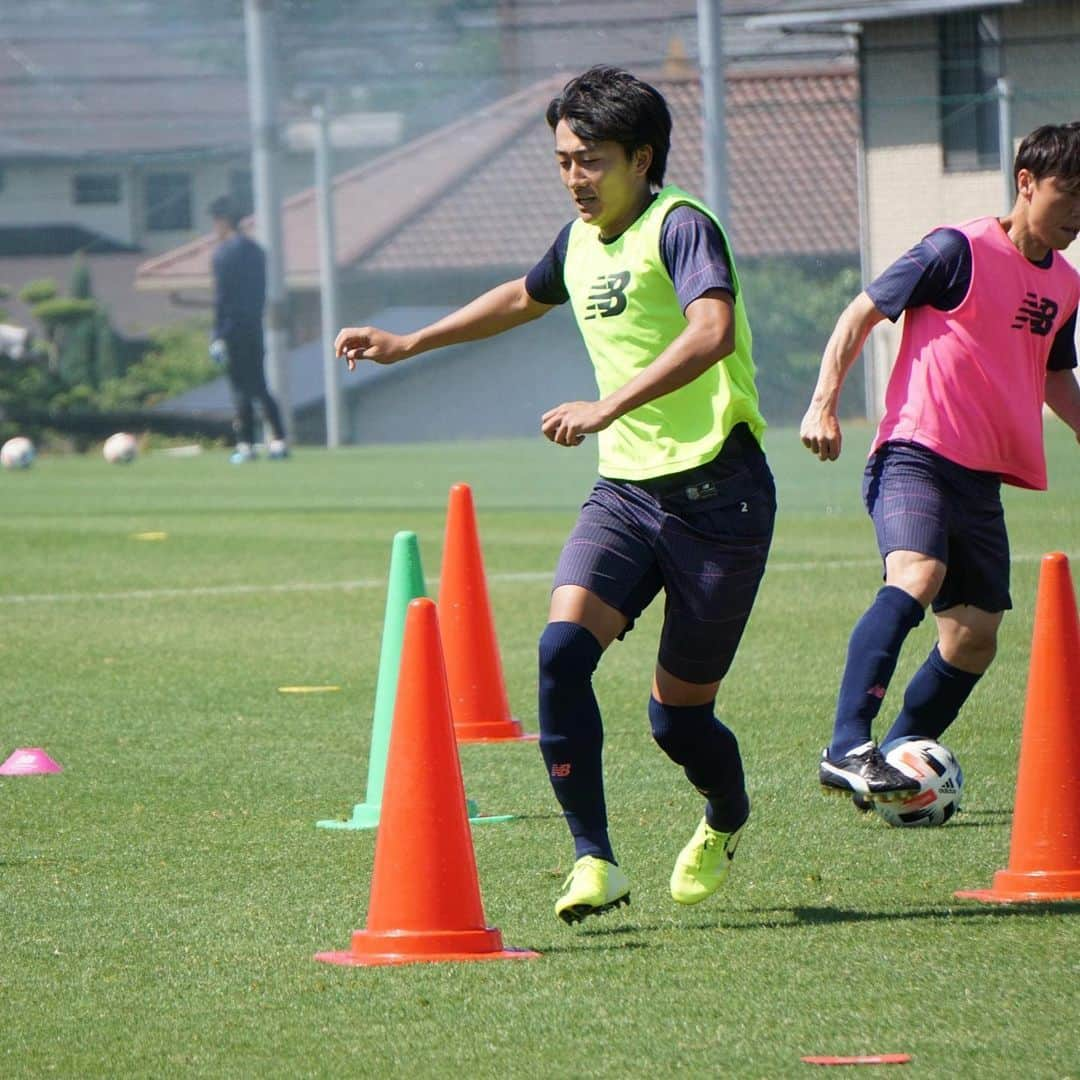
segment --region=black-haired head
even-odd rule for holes
[[[598,65],[569,81],[547,107],[546,119],[553,131],[562,119],[579,139],[593,143],[609,141],[621,144],[629,159],[636,150],[648,145],[653,155],[646,179],[655,187],[662,187],[670,145],[672,121],[665,99],[654,87],[627,72],[611,66]]]
[[[1040,126],[1027,135],[1020,144],[1014,162],[1014,182],[1018,181],[1020,170],[1027,169],[1037,181],[1052,176],[1067,182],[1080,179],[1080,122],[1072,122],[1064,124]]]
[[[228,222],[232,228],[237,228],[242,217],[233,201],[227,196],[223,195],[213,200],[209,206],[209,212],[212,219]]]

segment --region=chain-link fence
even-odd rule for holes
[[[390,319],[396,326],[452,308],[484,288],[529,269],[573,213],[553,163],[543,106],[566,78],[598,60],[627,67],[658,85],[670,104],[675,127],[667,179],[700,196],[706,187],[695,1],[596,0],[587,11],[539,0],[412,0],[402,5],[282,2],[273,6],[277,44],[270,73],[278,98],[277,148],[290,349],[277,376],[304,437],[318,442],[326,432],[312,104],[329,110],[335,181],[337,295],[342,323]],[[110,4],[107,21],[76,0],[57,0],[8,19],[0,35],[0,103],[7,121],[0,142],[0,320],[30,329],[40,346],[0,361],[0,408],[61,411],[107,401],[114,408],[199,409],[202,415],[228,416],[230,405],[224,380],[186,400],[176,392],[212,372],[191,359],[207,340],[211,281],[208,203],[225,192],[242,204],[254,194],[244,3]],[[752,325],[763,409],[772,423],[796,424],[807,402],[824,344],[838,314],[859,288],[934,225],[1002,211],[1012,142],[1038,123],[1072,118],[1080,105],[1077,65],[1054,66],[1078,41],[1072,4],[1040,4],[1040,17],[949,14],[866,24],[861,37],[755,24],[769,4],[748,3],[725,10],[725,174],[729,233]],[[451,358],[455,380],[473,380],[471,423],[447,413],[434,365],[426,379],[344,386],[345,439],[382,437],[373,419],[430,395],[429,421],[412,425],[411,438],[535,434],[535,412],[561,393],[590,391],[589,363],[568,319],[552,318],[544,336],[507,339],[496,363],[460,350]],[[842,399],[847,414],[873,412],[897,339],[887,325],[872,340],[867,394],[859,364]],[[45,281],[54,282],[54,298],[94,307],[50,324],[25,287]],[[156,329],[156,378],[128,374]],[[77,252],[87,261],[86,296],[64,296]],[[33,362],[81,388],[26,377]],[[124,345],[79,360],[77,351],[116,340]],[[516,385],[523,404],[519,414],[505,406]]]

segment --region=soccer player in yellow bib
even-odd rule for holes
[[[345,327],[336,338],[336,352],[352,368],[360,359],[390,364],[432,349],[491,336],[542,316],[555,305],[570,302],[596,372],[598,399],[559,403],[540,417],[542,434],[559,446],[577,447],[588,434],[597,434],[600,475],[561,554],[539,650],[540,747],[551,783],[573,836],[576,860],[554,910],[568,924],[629,902],[630,882],[615,858],[609,834],[602,773],[602,722],[591,679],[604,650],[631,629],[637,617],[662,589],[666,608],[647,712],[654,738],[705,799],[704,816],[674,864],[671,897],[680,904],[697,904],[723,885],[750,810],[736,736],[714,714],[715,697],[733,659],[765,568],[775,517],[775,488],[761,445],[765,425],[758,408],[750,334],[739,279],[723,228],[709,209],[679,188],[662,185],[672,129],[668,107],[656,88],[623,71],[601,65],[570,81],[547,108],[558,172],[577,213],[528,276],[502,284],[431,325],[402,336],[371,327]]]

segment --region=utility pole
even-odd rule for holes
[[[314,105],[312,113],[316,128],[315,153],[315,169],[319,239],[320,303],[322,330],[326,439],[327,448],[338,448],[341,443],[341,362],[334,354],[334,342],[339,325],[337,278],[334,225],[332,148],[330,132],[330,90],[325,90],[321,103]]]
[[[266,252],[267,289],[266,304],[266,342],[270,386],[277,399],[288,434],[293,434],[293,419],[289,391],[287,365],[288,339],[288,316],[284,269],[283,237],[277,165],[278,135],[273,0],[244,0],[249,100],[253,144],[252,155],[256,226],[258,237]]]
[[[999,160],[1004,192],[1004,212],[1007,216],[1011,211],[1015,202],[1016,189],[1013,173],[1013,157],[1012,108],[1013,95],[1010,80],[1004,77],[996,79],[999,149]]]
[[[705,201],[723,223],[726,229],[730,228],[727,173],[725,98],[725,63],[723,47],[722,0],[697,0],[697,18],[703,106],[703,147],[705,182]]]

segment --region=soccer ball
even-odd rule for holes
[[[874,811],[891,826],[902,827],[943,825],[959,810],[963,783],[963,773],[958,761],[950,750],[936,741],[922,738],[912,738],[895,742],[884,748],[887,762],[907,775],[920,781],[920,792],[902,800],[886,802],[874,800],[873,805]]]
[[[135,458],[137,451],[137,444],[133,435],[125,432],[119,432],[110,436],[103,445],[103,455],[106,461],[112,464],[125,464],[130,462]]]
[[[35,449],[30,439],[22,436],[16,436],[6,441],[0,449],[0,462],[6,470],[23,469],[30,467],[35,458]]]

